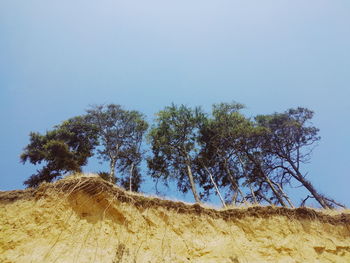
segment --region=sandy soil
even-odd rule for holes
[[[222,211],[203,207],[127,193],[97,177],[70,177],[52,184],[44,184],[34,190],[0,192],[0,262],[6,263],[15,262],[127,262],[219,262],[248,263],[279,262],[350,262],[350,212],[324,212],[306,208],[292,209],[265,207],[254,207],[243,209],[230,209]]]

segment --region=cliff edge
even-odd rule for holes
[[[200,263],[211,262],[251,263],[278,262],[350,262],[350,215],[349,211],[331,212],[306,208],[289,209],[277,207],[256,207],[219,210],[206,208],[196,204],[192,205],[129,193],[97,177],[89,176],[74,176],[49,184],[42,184],[38,189],[32,189],[0,192],[0,263],[21,262],[106,262],[110,263],[123,262],[196,262]]]

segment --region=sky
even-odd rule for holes
[[[28,143],[30,131],[44,132],[64,120],[83,113],[90,104],[114,103],[143,112],[151,121],[155,113],[172,102],[192,106],[200,105],[208,111],[213,103],[237,101],[247,106],[245,113],[249,116],[283,111],[289,108],[301,106],[311,109],[316,113],[312,123],[320,129],[321,140],[315,149],[310,163],[305,168],[308,172],[308,177],[320,191],[350,207],[349,185],[350,143],[350,1],[300,0],[289,1],[255,0],[240,1],[232,0],[183,0],[171,1],[163,0],[135,1],[103,0],[99,1],[83,0],[46,1],[42,0],[1,0],[0,5],[0,118],[2,126],[0,133],[0,190],[22,189],[24,180],[34,173],[37,168],[29,164],[23,165],[19,162],[19,154]],[[92,160],[85,171],[101,170],[96,160]],[[191,201],[191,197],[175,195],[175,198]],[[155,189],[149,184],[144,187],[150,192]]]

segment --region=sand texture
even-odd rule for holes
[[[257,207],[230,209],[221,211],[194,205],[131,194],[96,177],[88,177],[80,176],[58,181],[52,184],[43,184],[37,189],[0,192],[0,263],[19,262],[57,262],[106,262],[110,263],[125,262],[196,262],[200,263],[211,262],[255,263],[274,262],[325,262],[350,263],[350,212],[336,212],[332,214],[307,208],[289,209],[269,207]]]

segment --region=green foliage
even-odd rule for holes
[[[319,193],[311,183],[306,178],[306,174],[301,171],[301,165],[309,162],[314,145],[321,139],[318,135],[319,129],[311,125],[311,120],[313,116],[313,112],[308,109],[299,107],[295,109],[290,109],[282,113],[277,113],[270,115],[260,115],[255,118],[258,126],[265,128],[267,132],[261,137],[261,148],[271,161],[271,169],[280,182],[289,182],[292,178],[302,184],[312,195],[323,208],[332,208],[335,202]]]
[[[246,138],[253,128],[252,122],[239,112],[245,107],[241,104],[233,102],[234,103],[222,103],[213,105],[212,116],[200,131],[199,141],[201,145],[200,160],[199,167],[203,168],[203,166],[210,170],[213,175],[216,184],[221,187],[229,187],[234,191],[239,190],[239,180],[244,177],[240,160],[242,157],[240,150],[241,145],[246,143]],[[204,171],[201,168],[203,176],[201,176],[201,184],[204,190],[203,195],[208,196],[213,189],[213,185]]]
[[[53,130],[47,132],[43,135],[34,132],[30,133],[30,142],[25,148],[20,157],[22,163],[26,163],[28,161],[35,165],[44,163],[43,167],[39,170],[27,180],[23,183],[29,187],[37,187],[42,181],[50,182],[65,173],[71,171],[77,172],[81,170],[81,166],[86,165],[88,158],[92,156],[94,148],[98,145],[97,136],[97,131],[94,127],[87,123],[83,117],[76,117],[63,122],[61,125],[55,126]]]
[[[222,103],[213,106],[213,117],[201,131],[200,141],[202,146],[201,153],[201,163],[209,168],[214,177],[216,184],[222,187],[230,186],[233,192],[234,202],[243,202],[248,199],[251,203],[264,201],[285,206],[293,205],[283,189],[285,185],[290,184],[292,178],[296,179],[310,190],[314,189],[309,181],[307,185],[300,180],[306,176],[300,174],[299,165],[308,160],[313,144],[320,139],[317,135],[318,129],[307,124],[313,115],[312,111],[303,108],[291,109],[283,113],[277,113],[270,115],[259,115],[253,121],[248,119],[239,112],[243,107],[239,104],[234,103],[230,104]],[[206,195],[209,195],[214,186],[207,176],[203,176],[201,183]],[[248,190],[248,193],[244,193],[244,189]],[[318,196],[314,190],[313,194]]]
[[[148,134],[148,139],[151,149],[151,155],[147,159],[149,174],[156,180],[160,179],[167,184],[171,180],[176,182],[178,189],[184,193],[191,190],[196,201],[209,198],[214,191],[220,198],[224,206],[227,201],[237,204],[246,202],[271,204],[294,207],[285,190],[295,181],[311,193],[302,203],[303,205],[309,197],[314,198],[324,209],[342,205],[318,192],[310,181],[306,179],[307,173],[302,172],[303,165],[310,161],[312,150],[320,139],[317,128],[312,125],[313,112],[305,108],[290,109],[284,112],[247,118],[241,111],[245,105],[233,102],[214,104],[210,118],[199,107],[193,108],[182,105],[178,106],[173,104],[158,112],[154,124]],[[120,185],[130,191],[139,191],[143,180],[140,165],[144,158],[143,139],[148,128],[144,115],[137,111],[124,110],[120,105],[111,104],[92,106],[85,115],[69,119],[44,134],[30,132],[30,143],[25,147],[20,161],[42,166],[40,170],[23,183],[30,187],[37,187],[42,181],[50,182],[70,171],[79,172],[96,149],[99,159],[110,162],[110,173],[100,172],[101,178]],[[225,192],[226,202],[220,193]],[[119,176],[114,176],[116,170]],[[199,185],[200,192],[196,191]]]
[[[129,173],[124,176],[118,180],[118,181],[122,187],[123,187],[127,190],[135,192],[140,192],[141,184],[143,181],[143,179],[140,172],[140,168],[138,167],[134,167]]]
[[[152,177],[157,178],[161,178],[165,180],[170,179],[176,179],[178,188],[183,192],[187,192],[191,188],[196,201],[199,202],[194,183],[196,179],[192,173],[194,161],[197,155],[198,149],[197,138],[198,140],[198,132],[201,127],[207,120],[206,116],[199,107],[192,109],[183,105],[179,107],[173,104],[158,112],[156,122],[149,134],[149,139],[153,156],[148,159],[148,165]]]
[[[110,171],[109,180],[113,182],[118,181],[115,177],[115,170],[117,169],[119,173],[125,177],[136,176],[133,182],[135,183],[133,189],[139,189],[141,181],[140,175],[137,171],[142,159],[143,153],[141,149],[142,140],[145,133],[148,128],[148,124],[145,120],[143,115],[137,111],[124,110],[120,105],[110,104],[105,106],[101,105],[91,107],[87,112],[87,116],[88,122],[98,130],[99,139],[101,147],[98,150],[98,154],[100,159],[110,162]],[[123,182],[122,178],[118,178]]]
[[[296,109],[290,109],[283,113],[277,113],[270,115],[258,115],[256,118],[257,125],[265,128],[267,132],[263,135],[264,144],[263,146],[266,151],[272,154],[280,155],[296,163],[303,162],[307,162],[311,154],[312,147],[301,153],[300,148],[306,148],[313,145],[321,139],[318,135],[319,129],[310,125],[310,121],[313,116],[313,112],[304,108],[298,108]]]

